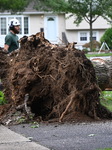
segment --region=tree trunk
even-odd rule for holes
[[[100,88],[103,90],[105,90],[107,88],[112,88],[112,60],[104,60],[99,58],[95,58],[91,60],[94,66],[97,78],[98,83]]]
[[[93,51],[93,44],[92,33],[93,35],[92,28],[92,21],[90,21],[90,51]]]
[[[93,49],[93,44],[92,33],[93,35],[92,26],[92,22],[93,24],[92,19],[92,2],[90,2],[90,22],[89,20],[90,24],[90,51],[94,50]]]

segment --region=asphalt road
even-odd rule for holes
[[[31,139],[39,144],[40,144],[50,149],[51,150],[95,150],[103,148],[112,148],[112,121],[107,121],[109,122],[104,122],[88,123],[70,124],[67,123],[63,124],[51,124],[45,125],[47,124],[42,124],[35,126],[31,127],[33,126],[30,124],[24,124],[20,125],[10,126],[10,129],[25,136],[26,137]]]

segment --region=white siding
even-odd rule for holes
[[[58,20],[56,28],[57,32],[57,42],[58,44],[62,44],[63,43],[62,38],[62,32],[65,32],[67,38],[69,43],[73,42],[77,42],[76,47],[82,49],[82,45],[83,45],[88,42],[89,42],[89,24],[87,22],[83,21],[82,22],[79,26],[75,26],[77,25],[73,23],[74,19],[73,17],[69,19],[66,19],[66,15],[64,14],[58,14],[60,15],[56,15]],[[43,28],[45,32],[45,19],[46,15],[50,15],[50,13],[46,14],[48,13],[30,14],[29,12],[29,15],[27,15],[29,19],[29,33],[28,35],[36,34],[38,32]],[[110,26],[103,18],[99,17],[93,24],[93,28],[96,33],[97,37],[97,41],[100,41],[101,36],[103,35],[106,29],[110,27]],[[80,41],[80,32],[83,32],[81,31],[87,32],[87,37],[88,35],[87,41]],[[4,39],[5,35],[0,35],[0,46],[3,46],[4,42]],[[4,15],[6,14],[0,16],[4,17],[2,16],[7,17],[9,16],[12,17],[12,15]],[[24,36],[23,34],[21,35],[19,35],[19,37]],[[51,15],[53,15],[52,13]]]
[[[43,14],[41,15],[30,15],[30,34],[37,34],[35,33],[40,32],[40,28],[44,28],[44,15]]]
[[[59,41],[58,39],[59,44],[62,43],[63,43],[62,38],[62,32],[65,32],[65,15],[61,14],[62,15],[58,15],[58,37]]]
[[[77,30],[81,30],[81,29],[85,30],[90,28],[88,23],[84,20],[78,25],[80,26],[77,26],[77,25],[73,23],[75,18],[76,17],[72,17],[68,19],[66,19],[66,30],[72,30],[70,29],[74,30],[72,29]],[[93,29],[105,29],[110,27],[111,26],[107,23],[106,19],[105,21],[102,17],[99,17],[93,24]],[[67,14],[66,17],[68,16]]]

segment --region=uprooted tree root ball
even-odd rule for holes
[[[46,39],[44,37],[43,32],[27,37],[26,36],[20,39],[20,48],[9,55],[7,55],[8,65],[9,65],[5,71],[6,75],[2,79],[3,83],[5,87],[5,94],[9,104],[10,104],[10,108],[7,112],[7,114],[10,109],[14,114],[14,111],[20,111],[25,113],[28,117],[32,114],[34,118],[40,117],[43,121],[47,120],[56,119],[61,122],[61,121],[70,121],[72,115],[72,119],[75,118],[78,112],[83,115],[85,115],[95,119],[100,118],[112,118],[112,114],[104,107],[100,103],[100,89],[97,83],[96,78],[94,67],[89,59],[87,59],[83,52],[74,48],[73,44],[69,44],[65,47],[61,47],[57,45],[52,44]],[[4,115],[1,115],[2,119]],[[67,120],[67,115],[69,116]],[[4,114],[3,112],[0,114]]]

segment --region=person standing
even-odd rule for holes
[[[8,53],[10,53],[15,50],[19,48],[19,44],[18,39],[19,39],[17,35],[18,33],[19,35],[20,29],[20,22],[16,19],[12,19],[10,20],[8,26],[9,24],[9,32],[6,36],[5,38],[4,51]]]

